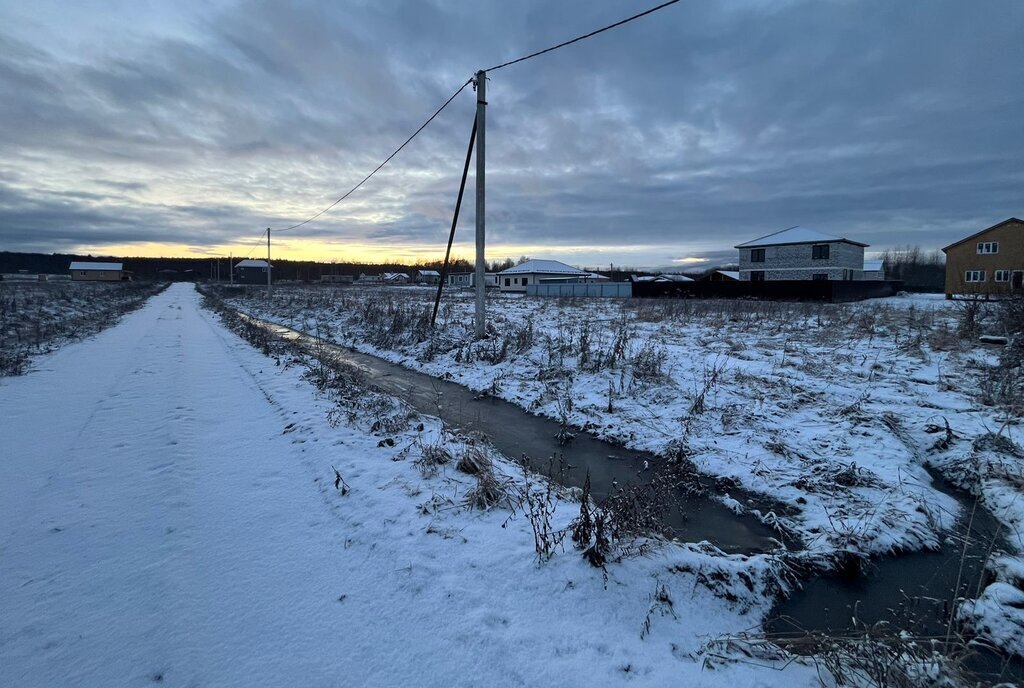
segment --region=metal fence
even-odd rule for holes
[[[535,284],[527,285],[526,292],[528,296],[565,297],[625,298],[631,297],[633,292],[631,283],[610,283],[595,282],[591,283],[559,283]]]
[[[782,281],[688,282],[643,282],[634,284],[633,295],[640,298],[732,298],[795,301],[847,302],[895,295],[902,288],[902,281],[833,281],[787,280]]]

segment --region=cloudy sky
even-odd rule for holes
[[[686,0],[659,13],[548,55],[492,73],[488,85],[488,258],[527,255],[589,265],[686,266],[734,258],[733,244],[799,224],[863,241],[876,250],[908,243],[934,249],[1024,210],[1024,4],[1019,0],[896,2],[892,0]],[[369,172],[475,71],[607,24],[656,4],[655,0],[360,0],[326,1],[0,0],[0,250],[165,255],[257,252],[261,229],[295,224],[325,206]],[[432,258],[442,255],[475,105],[468,87],[437,120],[361,190],[318,220],[275,239],[288,257],[371,260]],[[464,210],[456,253],[472,256],[472,202]]]

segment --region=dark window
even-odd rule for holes
[[[812,246],[812,259],[829,259],[830,253],[830,246],[826,244],[827,245],[816,245]]]
[[[750,281],[765,281],[765,271],[751,271],[750,276]]]
[[[750,262],[765,262],[765,249],[761,248],[759,249],[751,249],[750,254]]]
[[[511,281],[510,278],[505,278],[505,286],[510,286]]]
[[[812,276],[812,280],[817,281],[828,281],[829,277],[827,273],[814,273]]]
[[[523,285],[527,285],[528,283],[528,279],[529,278],[525,277],[522,279],[522,283]]]

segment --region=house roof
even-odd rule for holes
[[[949,249],[960,244],[967,242],[980,236],[989,231],[1014,222],[1024,224],[1024,222],[1018,218],[1014,217],[1011,217],[1007,219],[951,244],[943,248],[942,251],[945,252]]]
[[[739,280],[740,278],[739,271],[733,271],[717,270],[716,273],[720,274],[735,280]]]
[[[69,270],[91,270],[114,271],[119,271],[123,270],[123,263],[99,262],[75,261],[70,263]]]
[[[439,271],[428,269],[418,270],[418,273],[423,276],[440,276]]]
[[[399,272],[384,272],[383,275],[384,280],[389,280],[408,279],[409,276],[407,274]]]
[[[587,272],[558,261],[550,260],[528,260],[528,261],[502,271],[498,274],[515,274],[534,273],[557,274],[564,274],[585,276],[591,274]]]
[[[267,260],[246,259],[239,262],[234,266],[237,268],[267,268]]]
[[[865,260],[863,266],[863,271],[881,271],[883,268],[883,260]]]
[[[768,246],[813,243],[844,242],[858,246],[866,247],[868,245],[841,237],[827,234],[808,228],[796,226],[773,233],[735,246],[735,248],[747,248]]]
[[[586,274],[588,278],[596,280],[609,280],[609,277],[598,273],[590,272]]]

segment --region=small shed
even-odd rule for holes
[[[240,284],[267,285],[267,280],[268,262],[264,260],[245,259],[235,264],[233,268],[235,282]],[[273,279],[272,268],[271,263],[271,279]]]
[[[122,263],[104,262],[75,261],[70,263],[69,269],[72,281],[121,281],[129,279]]]
[[[884,260],[865,260],[863,266],[863,280],[885,280],[884,267]]]

